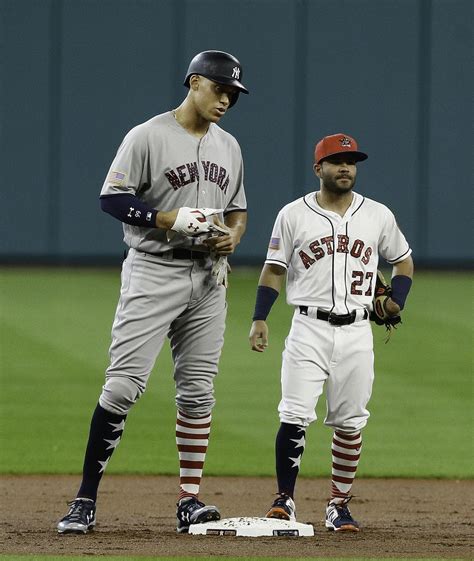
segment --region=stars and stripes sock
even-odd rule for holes
[[[118,415],[107,411],[98,404],[93,414],[90,427],[89,437],[84,460],[82,481],[77,496],[83,498],[88,498],[96,501],[99,484],[105,470],[114,450],[119,444],[124,428],[126,416]]]
[[[332,471],[331,500],[343,499],[348,497],[354,480],[359,461],[362,443],[361,433],[351,434],[346,434],[335,430],[333,437],[332,444]]]
[[[178,410],[176,424],[176,441],[178,450],[180,469],[180,488],[178,497],[178,501],[185,497],[198,497],[201,479],[208,446],[212,416],[210,414],[202,417],[192,417]]]
[[[276,437],[275,449],[276,457],[276,468],[278,487],[278,492],[288,495],[293,498],[295,486],[305,445],[305,436],[306,428],[299,425],[285,423],[281,423],[279,430]]]

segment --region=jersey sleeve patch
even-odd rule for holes
[[[108,178],[108,182],[115,185],[119,186],[123,186],[125,184],[126,178],[126,174],[122,172],[114,171],[110,171]]]
[[[276,237],[272,237],[270,240],[270,242],[268,248],[274,250],[279,250],[280,246],[280,238]]]

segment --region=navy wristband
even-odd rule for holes
[[[121,221],[128,224],[136,226],[156,228],[156,216],[158,211],[142,202],[137,196],[130,194],[118,194],[116,195],[102,195],[100,198],[101,209]]]
[[[409,292],[412,284],[412,280],[410,277],[403,275],[397,275],[392,278],[391,283],[392,293],[391,298],[395,303],[399,305],[401,310],[404,308],[405,302]]]
[[[257,286],[257,293],[256,300],[255,309],[253,317],[253,321],[260,320],[266,320],[269,313],[273,304],[276,300],[279,294],[278,291],[270,287],[262,285]]]

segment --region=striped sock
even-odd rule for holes
[[[332,478],[331,499],[343,499],[348,497],[354,480],[359,461],[362,442],[361,433],[351,434],[344,434],[335,430],[332,442]]]
[[[211,424],[211,414],[201,417],[191,417],[178,410],[176,425],[176,441],[179,455],[180,471],[180,489],[178,497],[178,501],[184,497],[198,497],[203,468],[207,451]]]

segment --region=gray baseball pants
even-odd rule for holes
[[[120,296],[112,329],[112,341],[110,349],[110,365],[106,372],[106,379],[99,401],[101,407],[113,413],[125,415],[146,389],[147,381],[167,335],[170,341],[173,358],[177,408],[192,416],[208,415],[215,403],[213,381],[218,371],[218,364],[224,340],[226,309],[226,288],[218,285],[211,273],[212,261],[209,256],[199,260],[181,260],[148,254],[131,249],[122,267]]]

